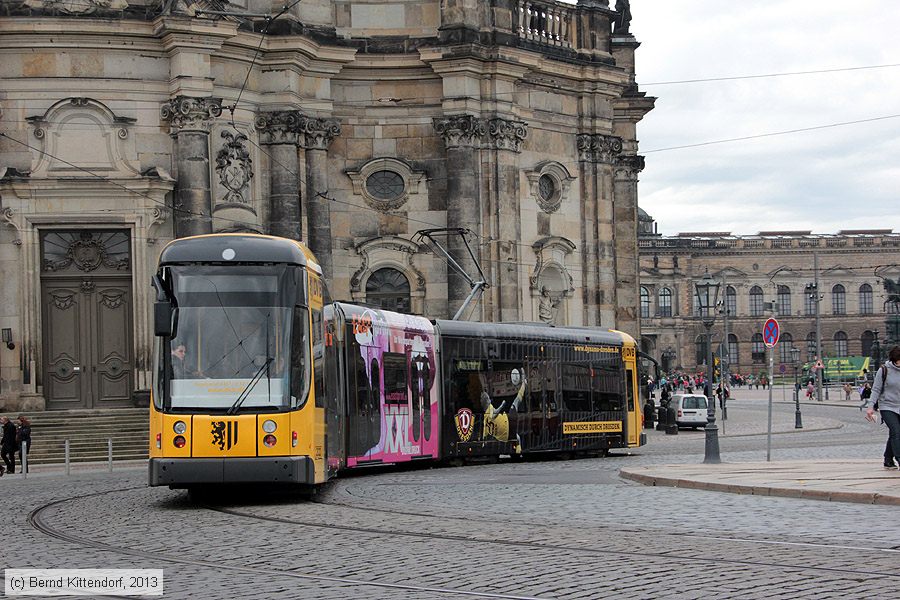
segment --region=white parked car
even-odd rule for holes
[[[676,424],[680,427],[689,427],[693,428],[702,427],[707,424],[708,401],[706,396],[701,394],[675,394],[671,400],[676,410]]]

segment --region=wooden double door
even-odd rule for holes
[[[130,276],[80,276],[82,277],[42,279],[43,364],[44,394],[50,409],[123,407],[131,406],[133,379],[133,327],[132,283]]]

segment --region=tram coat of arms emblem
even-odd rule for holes
[[[467,408],[463,408],[458,411],[454,417],[455,425],[460,441],[464,442],[468,442],[471,438],[475,421],[473,412]]]

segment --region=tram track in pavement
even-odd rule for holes
[[[471,591],[455,588],[447,588],[362,580],[353,578],[319,575],[282,570],[238,565],[173,556],[159,552],[146,551],[124,546],[118,546],[61,530],[47,522],[46,512],[69,502],[99,497],[116,493],[145,489],[144,485],[65,498],[47,503],[32,510],[27,519],[30,526],[45,535],[84,547],[122,555],[171,563],[238,573],[282,577],[322,583],[332,583],[346,586],[371,587],[401,591],[442,594],[454,597],[477,598],[492,598],[504,600],[545,600],[541,597]],[[129,598],[124,596],[108,596],[112,597]]]
[[[448,534],[439,534],[332,524],[250,513],[230,508],[203,505],[203,508],[238,517],[287,525],[363,533],[367,534],[439,540],[454,542],[497,545],[518,548],[525,547],[545,551],[582,553],[606,556],[614,555],[638,558],[652,557],[665,560],[680,559],[689,560],[696,559],[695,555],[686,556],[671,552],[633,551],[581,547],[568,545],[491,539]],[[629,531],[635,534],[651,534],[681,539],[690,539],[747,545],[774,546],[828,550],[881,553],[893,556],[900,554],[900,548],[885,548],[769,540],[759,540],[673,532],[664,532],[636,528]],[[762,567],[806,571],[825,572],[859,577],[861,572],[857,569],[812,566],[808,564],[787,564],[783,562],[771,562],[725,558],[717,555],[716,564],[729,564],[739,566]],[[323,502],[323,504],[363,511],[384,513],[390,515],[464,521],[470,523],[474,521],[492,522],[478,517],[449,517],[402,511],[357,506],[336,502]],[[893,578],[900,578],[900,573],[889,571],[867,571],[867,575],[881,575]],[[623,530],[616,530],[617,535]]]

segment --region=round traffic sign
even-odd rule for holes
[[[763,336],[765,345],[770,348],[774,347],[778,342],[780,335],[780,327],[777,321],[773,318],[769,318],[765,323],[763,330]]]

